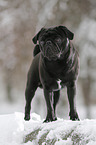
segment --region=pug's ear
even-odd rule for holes
[[[33,38],[32,40],[34,44],[37,44],[37,40],[38,40],[41,33],[42,32],[46,29],[42,28]]]
[[[73,40],[74,36],[74,33],[73,33],[64,26],[59,26],[60,30],[61,28],[62,30],[70,40]]]

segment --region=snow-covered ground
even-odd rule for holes
[[[59,119],[57,121],[48,123],[43,123],[42,124],[43,120],[41,120],[40,116],[34,113],[31,114],[31,120],[27,122],[28,121],[24,121],[24,114],[22,113],[16,112],[16,113],[4,115],[0,115],[0,145],[96,145],[96,120],[87,120],[89,119],[78,121],[74,121]]]

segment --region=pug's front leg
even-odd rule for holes
[[[71,120],[75,121],[76,120],[80,120],[78,114],[76,110],[75,102],[76,92],[76,86],[75,82],[71,82],[70,85],[67,86],[67,91],[70,108],[70,112],[69,115]]]
[[[56,116],[55,115],[55,111],[53,106],[54,102],[54,92],[50,92],[46,89],[44,89],[44,94],[46,102],[47,108],[47,114],[46,118],[44,122],[49,122],[57,120]]]

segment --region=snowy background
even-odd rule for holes
[[[34,35],[43,27],[48,27],[58,25],[64,25],[70,29],[75,35],[73,42],[75,46],[78,50],[80,58],[80,72],[77,87],[77,108],[79,115],[81,119],[96,119],[96,59],[96,0],[46,0],[15,0],[17,1],[9,0],[0,0],[0,119],[0,127],[6,123],[2,124],[5,119],[5,123],[8,116],[10,121],[13,117],[13,123],[14,121],[14,117],[18,119],[18,115],[13,113],[16,112],[22,112],[20,118],[24,112],[25,99],[25,95],[24,95],[27,77],[27,73],[33,58],[33,50],[34,46],[31,40]],[[41,120],[45,118],[46,114],[46,109],[45,102],[42,89],[38,89],[32,103],[32,113],[35,112],[41,116]],[[68,116],[69,112],[66,92],[66,88],[61,91],[61,97],[59,103],[57,107],[57,116],[65,120],[69,120]],[[20,126],[27,124],[23,122]],[[6,114],[13,114],[12,116]],[[91,124],[90,121],[87,123]],[[18,121],[15,123],[18,124]],[[84,123],[86,124],[86,120]],[[6,124],[5,129],[6,129]]]

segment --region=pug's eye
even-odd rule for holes
[[[61,39],[59,38],[55,40],[59,43],[61,43]]]
[[[44,42],[45,41],[40,41],[40,45],[43,46]]]

